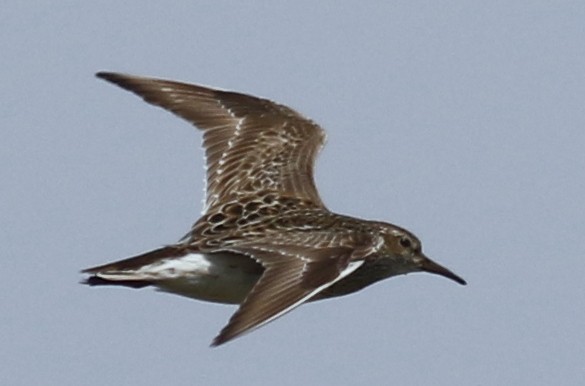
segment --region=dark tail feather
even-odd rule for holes
[[[147,286],[152,285],[152,283],[148,281],[132,281],[128,280],[120,281],[113,281],[101,278],[97,276],[92,276],[85,279],[80,283],[85,285],[94,286],[106,286],[110,285],[115,286],[121,286],[133,288],[137,289],[139,288],[143,288]]]
[[[166,246],[146,253],[111,263],[82,270],[81,273],[96,274],[100,272],[113,271],[131,271],[136,270],[144,266],[152,264],[163,259],[168,258],[183,256],[189,253],[184,247],[172,246]]]
[[[91,275],[80,283],[92,286],[104,286],[108,285],[129,287],[134,288],[142,288],[153,284],[151,281],[138,279],[134,280],[126,280],[128,279],[115,280],[114,278],[108,279],[100,277],[100,273],[129,272],[138,270],[142,267],[153,264],[164,259],[182,256],[189,252],[184,247],[176,246],[167,246],[143,254],[111,263],[86,269],[81,272]]]

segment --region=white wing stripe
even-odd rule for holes
[[[236,336],[240,335],[247,334],[265,325],[278,318],[291,311],[322,291],[334,284],[340,280],[346,277],[352,273],[364,264],[365,260],[356,261],[350,262],[348,266],[341,272],[335,280],[328,282],[317,288],[298,301],[269,318],[255,326],[247,330],[241,334],[237,334]]]

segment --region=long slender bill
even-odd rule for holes
[[[452,280],[462,285],[466,285],[467,284],[465,280],[448,269],[442,266],[427,258],[425,258],[420,264],[420,269],[423,271],[443,276]]]

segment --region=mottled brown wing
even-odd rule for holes
[[[171,81],[111,73],[99,72],[97,76],[135,93],[148,102],[168,110],[192,123],[204,131],[203,142],[206,154],[207,170],[207,187],[206,210],[221,202],[252,195],[260,191],[274,191],[280,195],[301,198],[309,205],[323,207],[313,179],[313,169],[316,156],[324,142],[325,134],[319,126],[288,107],[264,99],[242,94]]]
[[[249,247],[234,247],[232,252],[247,254],[262,264],[265,268],[263,274],[242,304],[213,342],[212,346],[217,346],[262,326],[292,310],[330,286],[353,272],[363,264],[364,260],[352,258],[353,249],[348,247],[312,248],[295,246],[271,245],[266,244]]]

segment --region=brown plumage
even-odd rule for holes
[[[137,94],[150,103],[164,108],[185,119],[203,131],[203,146],[205,150],[207,171],[206,203],[204,213],[185,237],[175,244],[131,258],[85,270],[90,276],[85,283],[92,285],[117,284],[136,288],[153,285],[164,290],[199,299],[240,304],[239,308],[212,344],[219,345],[269,322],[307,301],[351,293],[384,278],[415,271],[425,271],[442,275],[465,285],[464,280],[424,256],[419,240],[409,231],[391,224],[362,220],[330,212],[321,201],[313,177],[314,161],[325,140],[324,131],[317,125],[290,108],[267,100],[243,94],[171,81],[110,73],[97,73],[99,77]]]

